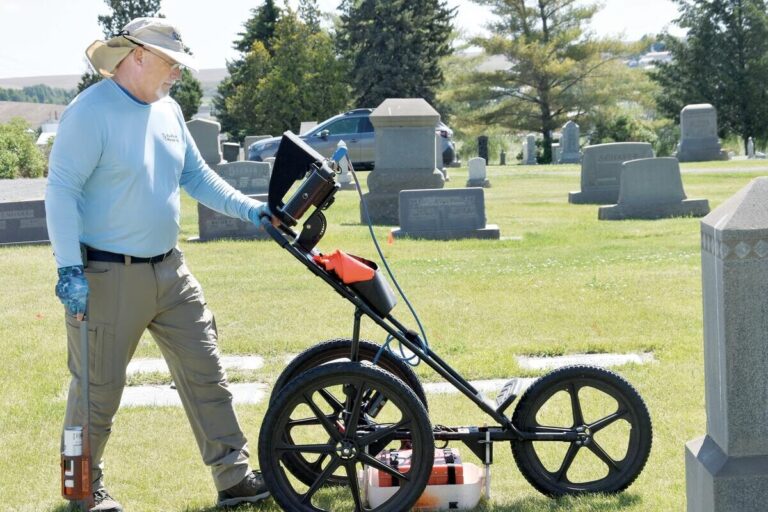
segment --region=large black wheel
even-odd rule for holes
[[[270,405],[279,392],[286,384],[299,375],[312,368],[332,362],[337,362],[350,359],[352,340],[341,338],[320,342],[297,355],[280,374],[273,388],[270,398]],[[383,351],[376,364],[399,378],[410,387],[428,410],[427,400],[423,387],[415,373],[410,366],[396,357],[390,351]],[[363,340],[359,341],[359,360],[364,361],[373,361],[381,346],[373,342]]]
[[[569,442],[547,441],[512,441],[512,449],[515,460],[521,472],[530,484],[543,494],[554,497],[571,494],[590,493],[614,493],[626,489],[641,472],[648,458],[652,442],[651,420],[646,406],[636,390],[623,378],[612,372],[601,368],[584,366],[572,366],[556,370],[537,380],[522,396],[513,416],[512,422],[520,431],[541,433],[564,432],[577,433],[576,440]]]
[[[349,361],[351,350],[351,339],[335,339],[317,344],[296,356],[280,375],[275,384],[270,399],[271,405],[283,388],[294,379],[310,369],[333,362]],[[399,378],[412,390],[427,410],[426,397],[422,386],[416,375],[408,365],[395,357],[390,352],[384,351],[376,364]],[[287,454],[283,461],[287,469],[302,482],[309,485],[316,480],[326,459],[313,454],[308,458],[299,452]],[[361,361],[372,361],[381,346],[369,341],[359,341],[359,355]],[[324,484],[330,486],[348,485],[348,478],[343,474],[330,476]],[[370,407],[377,404],[379,400],[370,400],[365,413],[375,418],[379,411]],[[284,433],[286,442],[293,443],[293,432],[288,430]]]
[[[434,442],[427,412],[412,390],[399,379],[386,371],[365,363],[341,362],[322,365],[306,372],[289,382],[275,398],[266,412],[259,436],[259,462],[268,488],[277,503],[285,510],[300,512],[339,510],[394,512],[408,511],[421,495],[428,481],[434,457]],[[365,484],[361,480],[365,467],[370,467],[390,475],[396,482],[393,495],[375,507],[370,506],[364,492]],[[296,453],[306,460],[318,459],[316,478],[311,483],[300,482],[290,476],[285,461],[291,461]],[[410,470],[393,468],[377,459],[377,455],[392,449],[400,449],[403,439],[408,439],[412,451]],[[330,478],[343,475],[349,485],[343,488],[326,486]],[[364,411],[378,408],[375,419]],[[284,435],[290,431],[290,441]]]

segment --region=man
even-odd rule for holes
[[[59,274],[55,292],[65,306],[71,380],[64,426],[81,425],[84,412],[79,405],[79,326],[87,309],[89,324],[90,384],[90,434],[95,511],[123,511],[119,503],[110,496],[103,484],[103,454],[126,380],[126,367],[145,328],[150,331],[166,359],[205,463],[211,467],[220,507],[258,501],[269,496],[261,475],[249,467],[247,443],[237,421],[219,357],[215,321],[205,302],[199,283],[191,275],[176,244],[179,231],[180,186],[200,202],[217,211],[254,223],[271,214],[266,206],[237,192],[206,166],[185,125],[180,106],[167,95],[184,67],[194,68],[194,60],[184,50],[178,30],[162,18],[141,18],[131,21],[116,38],[94,42],[85,52],[94,68],[107,78],[83,91],[65,110],[51,154],[46,203],[48,229]]]

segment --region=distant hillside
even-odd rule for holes
[[[17,78],[0,78],[0,88],[12,88],[19,89],[30,86],[42,84],[53,88],[70,89],[75,89],[80,80],[80,75],[58,75],[54,76],[19,77]],[[227,76],[227,71],[224,67],[214,69],[206,69],[200,70],[195,76],[200,82],[206,97],[210,97],[215,93],[218,83]]]
[[[63,105],[0,101],[0,124],[5,124],[15,117],[20,117],[26,120],[30,124],[33,129],[39,128],[44,122],[57,120],[66,107]]]

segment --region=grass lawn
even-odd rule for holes
[[[551,500],[536,493],[519,474],[508,446],[496,444],[492,500],[478,509],[492,511],[668,511],[685,509],[684,443],[705,433],[699,219],[686,218],[645,221],[597,221],[597,205],[568,205],[567,192],[579,189],[578,166],[489,167],[491,187],[484,192],[488,222],[500,225],[502,241],[386,241],[387,226],[375,230],[398,280],[419,313],[433,349],[469,379],[488,379],[539,374],[518,368],[515,355],[553,355],[588,352],[654,352],[656,363],[618,368],[646,399],[654,424],[654,443],[650,460],[637,482],[621,495]],[[5,311],[0,333],[4,350],[0,368],[0,511],[64,510],[59,487],[59,439],[67,381],[65,333],[61,307],[54,295],[55,269],[50,246],[0,247],[0,308]],[[217,318],[223,354],[260,354],[268,363],[254,377],[271,385],[285,364],[285,355],[296,353],[318,341],[351,334],[353,308],[272,242],[225,241],[197,244],[184,241],[198,232],[195,202],[184,197],[180,245]],[[106,455],[107,485],[130,512],[213,510],[215,490],[181,408],[132,408],[119,411]],[[683,180],[688,198],[708,198],[713,209],[756,177],[768,173],[767,163],[753,161],[683,164]],[[367,229],[359,224],[357,194],[342,191],[327,214],[330,228],[320,247],[328,251],[338,248],[376,260]],[[451,394],[429,397],[433,424],[470,425],[487,421],[470,402]],[[254,453],[266,404],[236,407]],[[149,335],[144,336],[137,357],[161,357]],[[466,168],[451,169],[449,187],[462,187],[466,181]],[[383,333],[369,321],[363,323],[363,337],[382,342]],[[393,313],[408,326],[415,326],[402,302]],[[416,369],[423,381],[439,380],[426,366]],[[273,501],[247,510],[279,510]]]

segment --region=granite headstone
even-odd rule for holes
[[[457,189],[405,190],[400,192],[399,210],[400,226],[391,231],[395,238],[407,237],[440,240],[460,239],[467,238],[500,239],[499,226],[486,224],[484,197],[484,190],[480,188]]]
[[[692,104],[683,108],[680,115],[681,129],[681,138],[677,151],[677,157],[680,162],[727,160],[728,156],[726,152],[722,152],[717,133],[718,128],[717,121],[717,112],[711,104]]]
[[[566,123],[562,129],[562,135],[560,141],[560,148],[559,159],[555,161],[558,163],[579,163],[581,160],[580,146],[579,142],[580,136],[580,129],[579,125],[571,120]]]
[[[489,159],[489,140],[488,136],[482,135],[477,138],[478,150],[478,157],[483,158],[487,163]]]
[[[487,188],[491,186],[489,180],[487,179],[486,166],[486,161],[482,158],[476,157],[468,160],[468,170],[469,178],[466,184],[466,187],[480,187]]]
[[[190,133],[205,162],[212,168],[223,161],[219,141],[219,135],[221,126],[218,122],[202,119],[194,119],[186,123]]]
[[[536,152],[536,139],[534,134],[528,134],[523,143],[523,154],[522,165],[537,165]]]
[[[584,150],[581,166],[581,191],[569,192],[569,203],[576,204],[614,204],[618,202],[621,165],[627,161],[654,157],[652,146],[648,143],[630,142],[621,142],[587,146]]]
[[[49,239],[47,230],[44,198],[47,179],[26,179],[0,180],[0,245],[5,245],[35,243],[47,243]]]
[[[192,241],[207,241],[224,238],[253,239],[266,239],[270,237],[261,226],[225,215],[198,203],[198,220],[199,236],[188,239]],[[216,171],[226,182],[243,193],[262,202],[266,202],[271,170],[270,164],[263,162],[241,161],[221,164],[216,167]]]
[[[598,220],[653,219],[684,216],[701,217],[709,213],[709,205],[707,199],[687,199],[683,187],[679,165],[677,158],[647,158],[622,163],[618,204],[600,207],[598,211]]]
[[[223,159],[228,162],[237,162],[240,158],[240,153],[241,149],[238,143],[227,142],[222,144]]]

